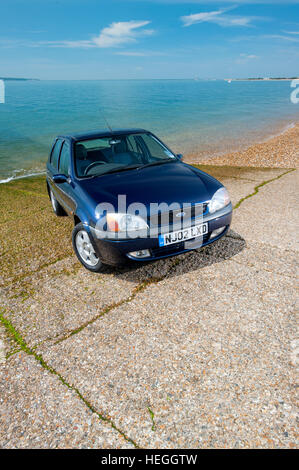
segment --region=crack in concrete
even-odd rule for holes
[[[231,176],[226,176],[222,179],[233,179],[249,182],[255,183],[258,181],[256,180],[255,180],[247,178],[237,177],[239,176],[235,176],[229,175]]]
[[[55,264],[56,263],[72,256],[74,254],[71,252],[66,255],[59,257],[56,259],[43,264],[37,269],[32,271],[28,271],[23,274],[21,274],[12,278],[9,279],[11,280],[7,283],[0,284],[0,288],[5,288],[11,286],[11,285],[24,279],[38,273],[43,269]]]
[[[53,341],[54,345],[58,344],[66,340],[72,336],[80,332],[88,326],[96,321],[103,316],[108,313],[115,308],[119,307],[126,303],[130,303],[138,294],[140,292],[144,291],[149,285],[158,283],[166,278],[171,273],[173,268],[179,264],[182,260],[175,259],[174,263],[170,267],[167,273],[159,277],[152,278],[144,281],[140,283],[134,288],[132,293],[126,298],[116,303],[111,304],[102,309],[100,313],[91,319],[87,321],[75,329],[74,330],[70,330],[64,335],[59,334],[55,336],[48,337],[39,342],[30,348],[33,350],[33,351],[43,344]],[[6,359],[18,353],[22,349],[17,349],[6,354]],[[185,254],[190,255],[190,252]]]
[[[118,308],[126,303],[130,303],[139,293],[144,291],[148,286],[152,284],[156,284],[163,280],[169,275],[171,274],[173,268],[178,265],[182,261],[176,260],[170,267],[167,273],[159,277],[152,278],[144,281],[139,284],[135,287],[130,295],[126,298],[116,303],[111,304],[103,309],[100,313],[91,319],[87,321],[75,329],[70,331],[66,334],[53,343],[58,344],[72,336],[80,332],[88,326],[96,321],[115,308]],[[47,340],[50,341],[51,339]]]
[[[54,375],[59,379],[61,383],[69,389],[75,392],[77,396],[91,411],[97,415],[100,420],[110,424],[112,428],[116,431],[128,442],[132,444],[135,448],[139,448],[136,442],[125,434],[125,432],[118,428],[115,424],[110,418],[105,416],[96,410],[96,409],[82,394],[77,387],[74,386],[67,382],[66,379],[43,359],[42,355],[36,353],[33,349],[29,347],[24,339],[18,331],[14,327],[10,321],[4,316],[2,311],[0,314],[0,321],[8,333],[15,342],[19,345],[21,350],[28,355],[34,357],[40,364],[43,368],[49,372]]]
[[[147,409],[149,413],[152,423],[152,425],[151,430],[154,431],[156,430],[155,416],[154,413],[150,407],[148,405]]]
[[[292,168],[277,176],[268,180],[266,180],[254,187],[254,192],[249,194],[246,196],[242,198],[235,204],[234,209],[235,209],[239,208],[242,203],[246,200],[255,195],[259,192],[259,188],[260,188],[276,180],[277,180],[283,176],[292,172],[296,170],[295,168]]]
[[[58,344],[74,335],[80,332],[88,326],[92,324],[97,320],[114,309],[123,305],[123,304],[131,302],[136,296],[140,292],[146,289],[147,286],[152,283],[159,282],[160,278],[159,280],[144,281],[142,284],[137,285],[130,296],[118,302],[111,304],[106,307],[97,315],[84,323],[77,328],[69,331],[64,335],[54,342],[55,345]],[[53,338],[49,338],[48,341],[55,339]]]

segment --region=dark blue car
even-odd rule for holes
[[[80,262],[88,269],[95,272],[100,271],[105,264],[114,265],[122,264],[129,259],[136,261],[148,261],[176,255],[211,243],[224,236],[230,226],[232,215],[232,205],[227,191],[224,186],[213,177],[194,167],[182,162],[182,156],[175,154],[152,133],[142,129],[102,131],[70,135],[62,135],[57,137],[52,147],[47,165],[47,187],[54,211],[59,216],[68,215],[72,217],[75,225],[72,236],[74,250]]]

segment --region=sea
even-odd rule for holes
[[[175,153],[192,154],[193,161],[197,161],[230,151],[242,149],[253,143],[263,141],[282,132],[299,120],[299,105],[291,101],[292,86],[290,81],[236,81],[192,79],[188,80],[119,80],[77,81],[5,81],[5,102],[0,104],[0,183],[44,172],[49,150],[56,135],[107,128],[107,122],[112,129],[127,128],[143,128],[151,131],[163,140]]]

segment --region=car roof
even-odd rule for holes
[[[105,129],[107,130],[101,130],[89,131],[64,135],[58,135],[57,138],[66,139],[74,141],[79,141],[91,139],[95,138],[108,137],[112,137],[116,135],[122,135],[140,133],[145,132],[149,132],[144,129],[138,128],[135,128],[131,129],[116,129],[112,131]]]

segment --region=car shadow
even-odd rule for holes
[[[162,259],[145,263],[146,262],[132,262],[119,268],[107,267],[105,272],[113,274],[116,277],[123,277],[132,282],[149,282],[160,278],[177,276],[192,271],[197,271],[205,267],[228,260],[242,251],[246,246],[246,241],[236,232],[230,229],[228,233],[222,238],[210,245],[196,250],[187,252],[176,257]]]

